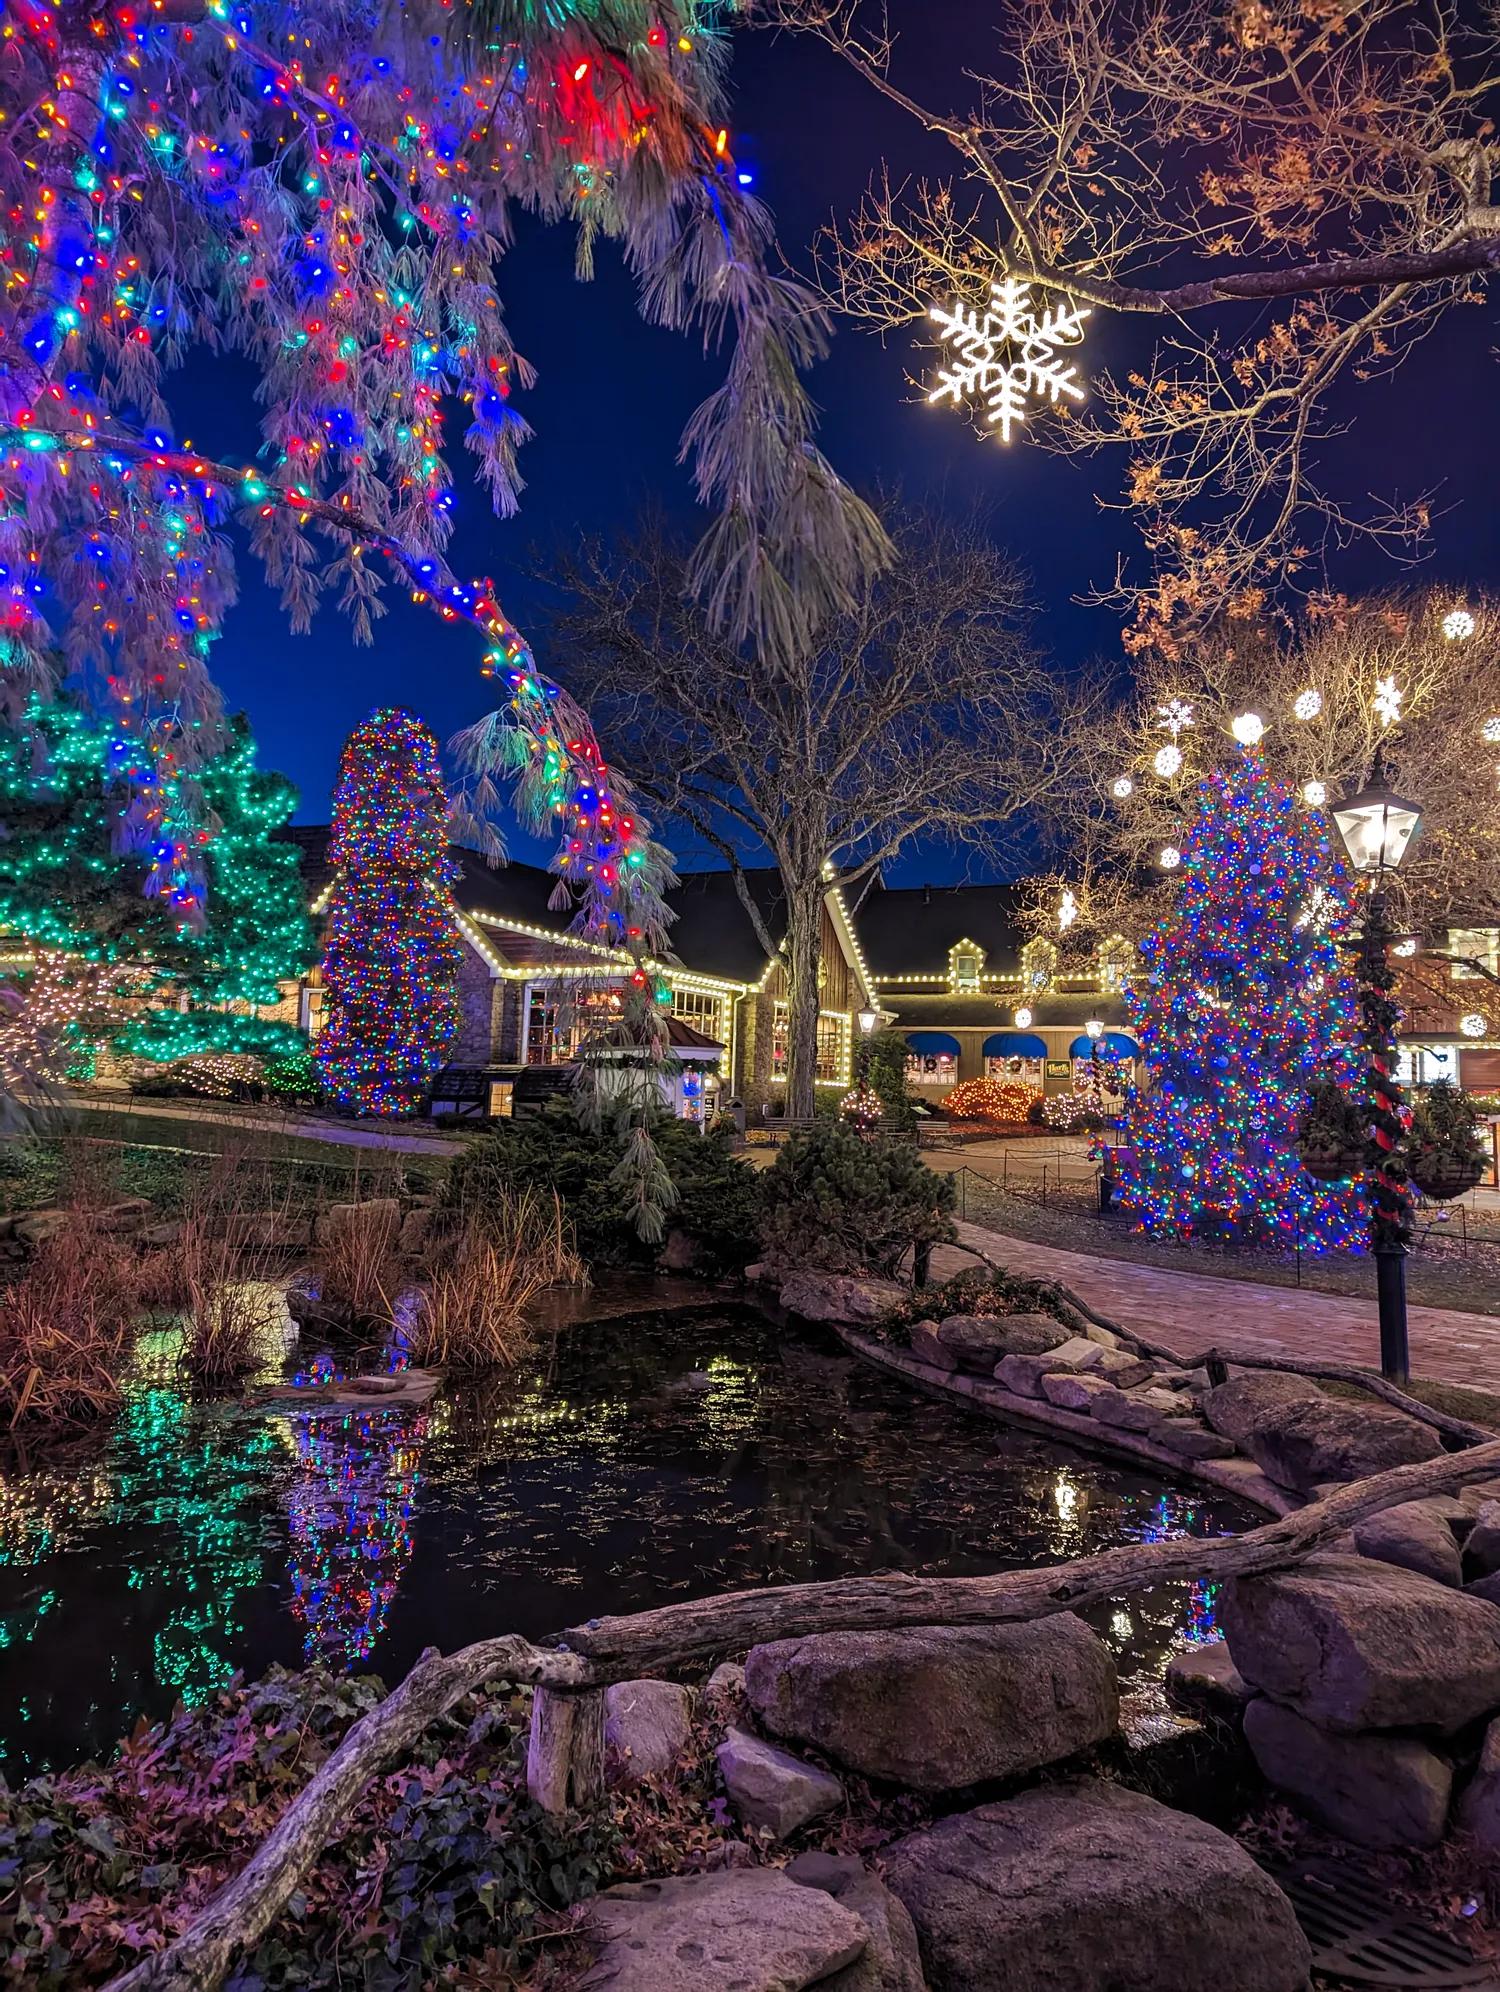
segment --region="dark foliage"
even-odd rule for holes
[[[1053,1284],[983,1267],[967,1268],[943,1284],[912,1291],[887,1319],[886,1327],[908,1326],[916,1322],[939,1321],[956,1314],[1051,1314],[1068,1327],[1076,1327],[1076,1317],[1070,1314]]]
[[[844,1124],[819,1122],[792,1135],[765,1176],[761,1239],[767,1255],[781,1263],[848,1272],[871,1270],[892,1276],[906,1253],[916,1247],[952,1240],[956,1235],[949,1215],[957,1199],[952,1177],[930,1172],[909,1144],[865,1139]]]
[[[882,1128],[892,1132],[908,1132],[917,1126],[919,1115],[907,1082],[907,1062],[910,1052],[904,1037],[898,1032],[887,1030],[876,1034],[870,1042],[867,1072],[868,1083],[882,1102]]]
[[[618,1137],[611,1131],[585,1132],[566,1103],[553,1102],[538,1116],[498,1123],[475,1139],[451,1167],[439,1199],[439,1226],[481,1217],[500,1197],[528,1187],[558,1192],[580,1256],[592,1267],[653,1264],[662,1248],[639,1239],[617,1179],[621,1156]],[[755,1256],[761,1183],[753,1167],[731,1154],[732,1129],[726,1126],[701,1135],[688,1123],[664,1116],[652,1133],[678,1198],[666,1217],[667,1229],[685,1232],[698,1246],[701,1271],[738,1271]]]

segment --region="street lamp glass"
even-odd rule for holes
[[[857,1019],[860,1030],[867,1037],[873,1033],[880,1019],[880,1013],[873,1009],[861,1009],[857,1014]]]
[[[1090,1019],[1085,1024],[1085,1030],[1090,1039],[1097,1039],[1102,1035],[1104,1027],[1102,1021]]]
[[[1385,787],[1377,770],[1369,784],[1334,807],[1332,813],[1350,861],[1356,873],[1374,874],[1398,868],[1415,836],[1423,814],[1419,806]]]

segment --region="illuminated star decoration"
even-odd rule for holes
[[[1384,728],[1388,728],[1399,720],[1403,693],[1397,686],[1393,675],[1377,679],[1375,695],[1372,700],[1372,709]]]
[[[938,372],[938,384],[927,396],[930,405],[949,399],[956,409],[976,401],[984,403],[987,423],[998,427],[1001,442],[1010,442],[1012,424],[1026,421],[1028,400],[1046,401],[1056,406],[1062,394],[1081,402],[1084,392],[1071,365],[1063,365],[1057,354],[1082,343],[1082,323],[1090,310],[1066,300],[1037,312],[1031,300],[1031,284],[1008,277],[991,285],[989,308],[982,310],[956,297],[949,308],[932,307],[927,315],[941,327],[941,340],[952,349],[952,363]]]

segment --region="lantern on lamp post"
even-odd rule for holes
[[[1389,785],[1381,747],[1377,746],[1368,783],[1336,806],[1332,813],[1353,870],[1370,883],[1356,960],[1370,1122],[1366,1179],[1371,1208],[1370,1238],[1376,1261],[1382,1375],[1403,1384],[1410,1375],[1404,1265],[1412,1234],[1412,1203],[1404,1154],[1403,1092],[1396,1076],[1396,1037],[1401,1017],[1388,958],[1394,933],[1387,916],[1384,880],[1401,865],[1416,836],[1423,816],[1419,805],[1397,795]]]

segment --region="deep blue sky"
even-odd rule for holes
[[[490,572],[514,621],[536,626],[537,594],[518,572],[529,555],[580,532],[626,525],[647,496],[688,517],[694,507],[675,451],[687,415],[719,379],[719,369],[680,337],[642,325],[619,261],[606,246],[591,284],[574,281],[570,233],[525,224],[498,277],[513,337],[539,376],[517,405],[537,433],[521,455],[527,485],[518,519],[495,521],[482,494],[465,487],[450,557],[460,574]],[[1120,655],[1118,618],[1075,599],[1113,578],[1117,555],[1138,556],[1129,522],[1100,506],[1118,487],[1114,459],[1063,460],[1032,446],[981,441],[958,415],[914,402],[905,375],[922,364],[906,336],[880,339],[844,326],[811,385],[822,412],[821,440],[842,473],[861,488],[899,481],[909,495],[966,507],[977,495],[991,510],[996,535],[1029,574],[1042,644],[1064,665],[1092,654]],[[335,606],[322,611],[310,636],[293,638],[248,553],[241,559],[242,597],[215,652],[214,667],[231,706],[249,711],[265,764],[285,771],[301,789],[300,821],[325,821],[340,748],[349,730],[376,704],[407,704],[443,738],[487,709],[476,637],[408,604],[394,588],[373,649],[355,648]],[[1374,383],[1349,400],[1356,423],[1335,445],[1338,487],[1352,501],[1440,487],[1436,554],[1417,574],[1482,588],[1496,579],[1497,380],[1492,315],[1482,308],[1451,314],[1395,383]],[[777,218],[784,253],[797,265],[829,211],[847,214],[884,156],[897,174],[949,169],[947,153],[813,43],[742,34],[735,39],[733,140]],[[982,13],[972,0],[927,0],[906,7],[905,78],[938,109],[962,104],[961,65],[983,61]],[[181,432],[214,455],[245,461],[259,442],[251,369],[218,361],[185,369],[174,398]],[[1087,352],[1093,368],[1118,360],[1135,328],[1094,315]],[[902,884],[959,876],[948,854],[916,850],[889,875]],[[1352,590],[1401,578],[1356,548],[1335,575]],[[511,836],[515,857],[538,857],[541,848]]]

